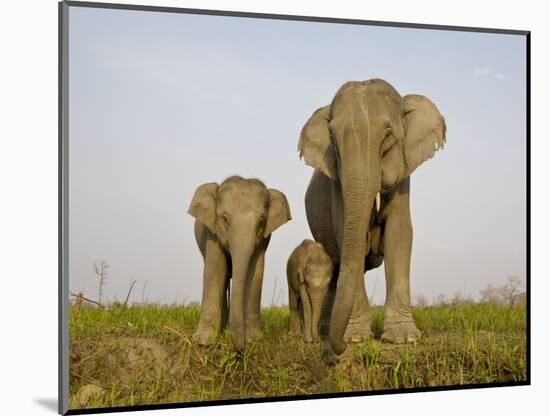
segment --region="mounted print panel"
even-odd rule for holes
[[[529,32],[232,12],[71,2],[60,2],[60,413],[69,414],[394,393],[529,384],[529,87]]]

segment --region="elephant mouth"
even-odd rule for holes
[[[379,191],[383,194],[389,193],[390,192],[396,189],[397,187],[401,182],[402,181],[396,181],[389,183],[384,183],[383,180],[380,188],[381,190]]]
[[[376,196],[373,202],[372,209],[372,213],[367,232],[367,235],[369,231],[373,227],[381,224],[384,211],[388,201],[381,199],[384,194],[381,190]]]

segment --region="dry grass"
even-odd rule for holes
[[[228,333],[224,333],[216,345],[207,348],[191,345],[190,339],[198,321],[200,310],[195,307],[115,307],[109,310],[89,309],[71,310],[69,322],[70,340],[70,408],[97,407],[186,402],[211,400],[420,387],[513,381],[526,380],[526,311],[521,307],[512,308],[489,304],[416,308],[413,314],[425,337],[416,345],[392,345],[379,342],[382,324],[382,309],[373,309],[373,325],[375,339],[365,344],[350,346],[336,367],[327,367],[321,362],[318,344],[304,344],[301,340],[287,335],[288,313],[287,308],[271,308],[262,310],[262,325],[266,335],[263,340],[250,344],[241,356],[233,351]]]

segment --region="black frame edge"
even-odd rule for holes
[[[69,385],[69,361],[68,308],[68,278],[67,271],[68,259],[67,255],[68,251],[68,150],[68,47],[68,3],[63,1],[58,3],[58,310],[58,367],[58,413],[62,415],[68,413]]]
[[[526,371],[527,381],[530,386],[531,383],[531,290],[531,169],[531,76],[531,32],[526,33],[526,129],[526,221]]]
[[[296,401],[357,397],[366,397],[370,396],[432,392],[493,388],[527,386],[531,384],[526,381],[518,381],[516,382],[507,382],[445,386],[414,388],[406,389],[401,388],[396,389],[350,392],[305,395],[285,396],[279,396],[256,398],[250,398],[206,401],[177,403],[141,405],[112,407],[85,409],[71,409],[65,414],[72,415],[104,413],[111,413],[132,411],[159,410],[217,406],[224,405],[231,405]]]
[[[131,4],[103,3],[84,1],[65,0],[65,2],[68,6],[120,10],[143,11],[171,13],[207,15],[277,20],[286,20],[312,22],[365,25],[417,29],[459,31],[516,35],[526,35],[530,32],[527,30],[518,30],[495,28],[488,28],[461,26],[442,25],[418,23],[395,22],[344,18],[337,18],[314,16],[293,15],[235,11],[204,9],[197,9],[162,6],[155,6]]]

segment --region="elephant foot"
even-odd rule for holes
[[[334,366],[339,363],[339,359],[338,357],[334,352],[332,348],[328,339],[322,339],[321,344],[321,357],[323,362],[328,366]]]
[[[370,319],[366,318],[361,318],[356,320],[350,319],[344,334],[344,342],[349,343],[356,343],[365,342],[372,338],[372,335]]]
[[[417,328],[413,321],[407,321],[403,322],[394,322],[384,323],[384,331],[381,337],[381,341],[393,343],[397,344],[408,343],[414,343],[421,339],[421,332]]]
[[[249,342],[255,341],[263,337],[263,333],[259,326],[260,325],[252,325],[246,327],[246,341]]]
[[[288,333],[289,336],[296,337],[300,337],[302,336],[302,332],[300,330],[294,329],[290,329]]]
[[[206,346],[210,345],[214,343],[217,335],[217,331],[213,327],[206,325],[199,325],[192,338],[192,342],[199,345]]]

